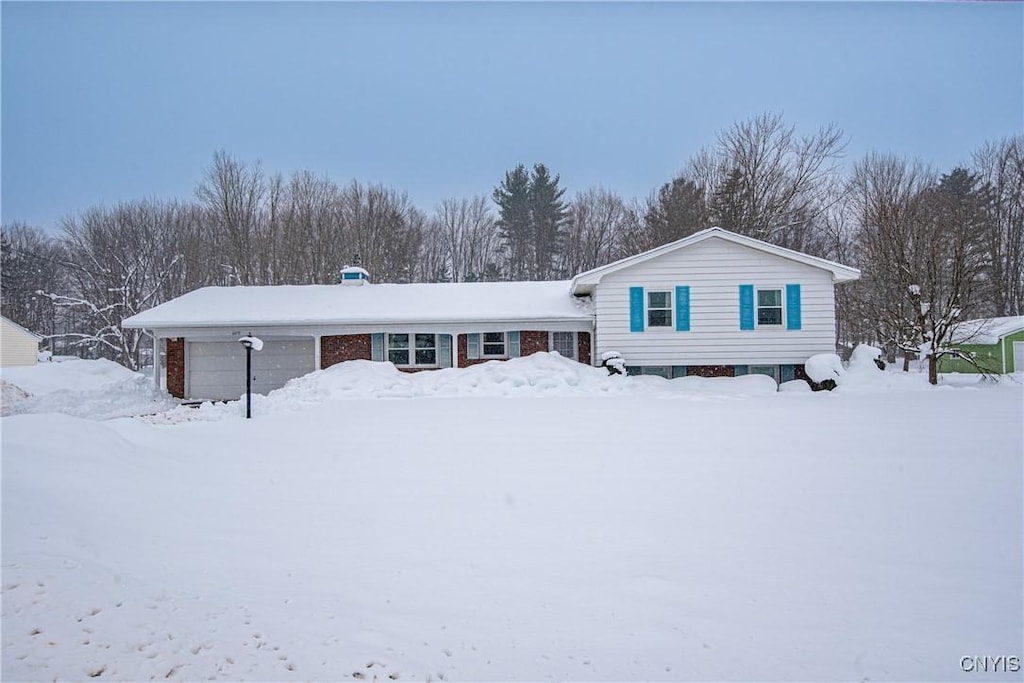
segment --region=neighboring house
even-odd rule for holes
[[[27,366],[36,364],[38,357],[38,346],[42,338],[7,318],[0,315],[0,367],[21,366]]]
[[[972,354],[981,371],[996,374],[1003,374],[1024,371],[1024,316],[977,319],[966,321],[958,325],[952,334],[948,345],[964,352]],[[962,359],[943,355],[939,362],[939,372],[979,373],[979,368]]]
[[[350,359],[390,361],[405,371],[458,367],[550,350],[587,364],[599,365],[604,351],[618,350],[634,372],[667,376],[766,373],[781,381],[802,376],[802,364],[810,355],[835,351],[834,284],[857,279],[857,270],[712,227],[670,244],[579,275],[571,281],[416,284],[370,284],[366,270],[345,267],[339,285],[202,288],[123,321],[125,327],[147,329],[166,348],[166,386],[175,397],[233,399],[245,392],[244,349],[236,340],[248,334],[263,339],[264,349],[253,353],[253,386],[260,393],[282,386],[288,379]]]

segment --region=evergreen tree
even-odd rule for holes
[[[681,239],[709,226],[708,217],[703,190],[695,183],[684,175],[680,175],[660,188],[655,198],[649,201],[644,217],[644,240],[638,251],[646,250]]]
[[[530,183],[530,214],[533,237],[533,260],[529,279],[540,280],[551,279],[555,274],[555,267],[564,248],[564,242],[568,209],[563,197],[565,190],[559,187],[559,175],[552,178],[547,168],[542,164],[535,164]]]
[[[530,191],[530,177],[524,165],[520,165],[505,174],[505,178],[495,189],[492,196],[499,208],[498,229],[506,254],[508,276],[514,280],[526,279],[532,259],[532,237]]]
[[[739,168],[734,168],[719,184],[712,196],[710,204],[711,215],[716,226],[732,231],[740,232],[744,227],[743,175]]]

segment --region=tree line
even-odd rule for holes
[[[684,164],[679,173],[644,199],[627,200],[604,188],[586,189],[567,199],[560,176],[541,163],[509,169],[487,195],[445,198],[428,215],[394,187],[350,181],[346,186],[304,170],[286,177],[217,151],[190,199],[167,201],[144,200],[92,207],[62,220],[58,236],[17,222],[0,228],[0,302],[4,315],[47,337],[55,352],[113,358],[133,369],[140,365],[145,344],[140,332],[120,329],[119,320],[202,286],[334,283],[339,269],[358,257],[376,282],[445,282],[560,279],[672,241],[713,225],[863,269],[861,281],[837,288],[837,342],[842,349],[864,341],[885,347],[890,355],[925,353],[934,365],[958,319],[1021,314],[1024,309],[1024,135],[985,144],[961,167],[937,171],[923,162],[890,154],[870,153],[849,167],[843,164],[847,139],[835,124],[804,133],[775,113],[763,113],[725,129]]]

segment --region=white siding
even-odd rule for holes
[[[246,381],[245,373],[246,353],[244,347],[236,341],[205,342],[188,342],[186,352],[186,394],[191,398],[236,400],[245,393]],[[263,350],[252,352],[252,393],[265,394],[284,385],[288,380],[312,372],[315,368],[314,340],[310,338],[284,340],[264,340]]]
[[[605,276],[594,290],[597,317],[595,357],[611,350],[620,351],[628,365],[703,365],[802,364],[810,355],[835,351],[834,291],[830,272],[720,239],[712,238]],[[801,330],[785,330],[785,300],[782,325],[742,331],[739,320],[739,288],[740,284],[750,284],[757,288],[776,288],[784,290],[787,284],[801,284]],[[629,287],[642,286],[646,290],[673,290],[678,285],[690,286],[690,332],[678,332],[672,327],[630,333]]]
[[[37,363],[39,339],[18,325],[5,318],[0,318],[0,366],[4,367],[33,365]]]

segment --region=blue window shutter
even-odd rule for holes
[[[520,331],[511,331],[507,333],[508,343],[508,357],[511,358],[519,357],[521,353],[520,336]]]
[[[676,316],[676,331],[690,331],[690,286],[678,286],[675,288]]]
[[[471,333],[466,335],[467,337],[467,359],[479,359],[481,351],[480,338],[480,333]]]
[[[786,311],[787,329],[792,330],[801,330],[801,284],[786,284]]]
[[[643,332],[645,328],[644,323],[644,287],[635,286],[629,288],[630,316],[630,332]]]
[[[747,284],[739,285],[739,298],[740,330],[753,330],[755,313],[754,308],[754,289],[753,285]]]
[[[683,377],[685,377],[687,373],[686,366],[672,366],[672,370],[671,374],[673,379]]]
[[[749,367],[746,365],[734,365],[734,376],[743,376],[749,374]]]
[[[441,334],[437,336],[438,350],[437,349],[439,365],[442,368],[452,368],[451,346],[452,348],[451,335]]]
[[[375,362],[381,362],[385,360],[384,347],[384,333],[375,333],[371,335],[371,360]]]
[[[780,381],[785,382],[790,381],[795,379],[795,366],[791,364],[784,364],[780,366]]]

